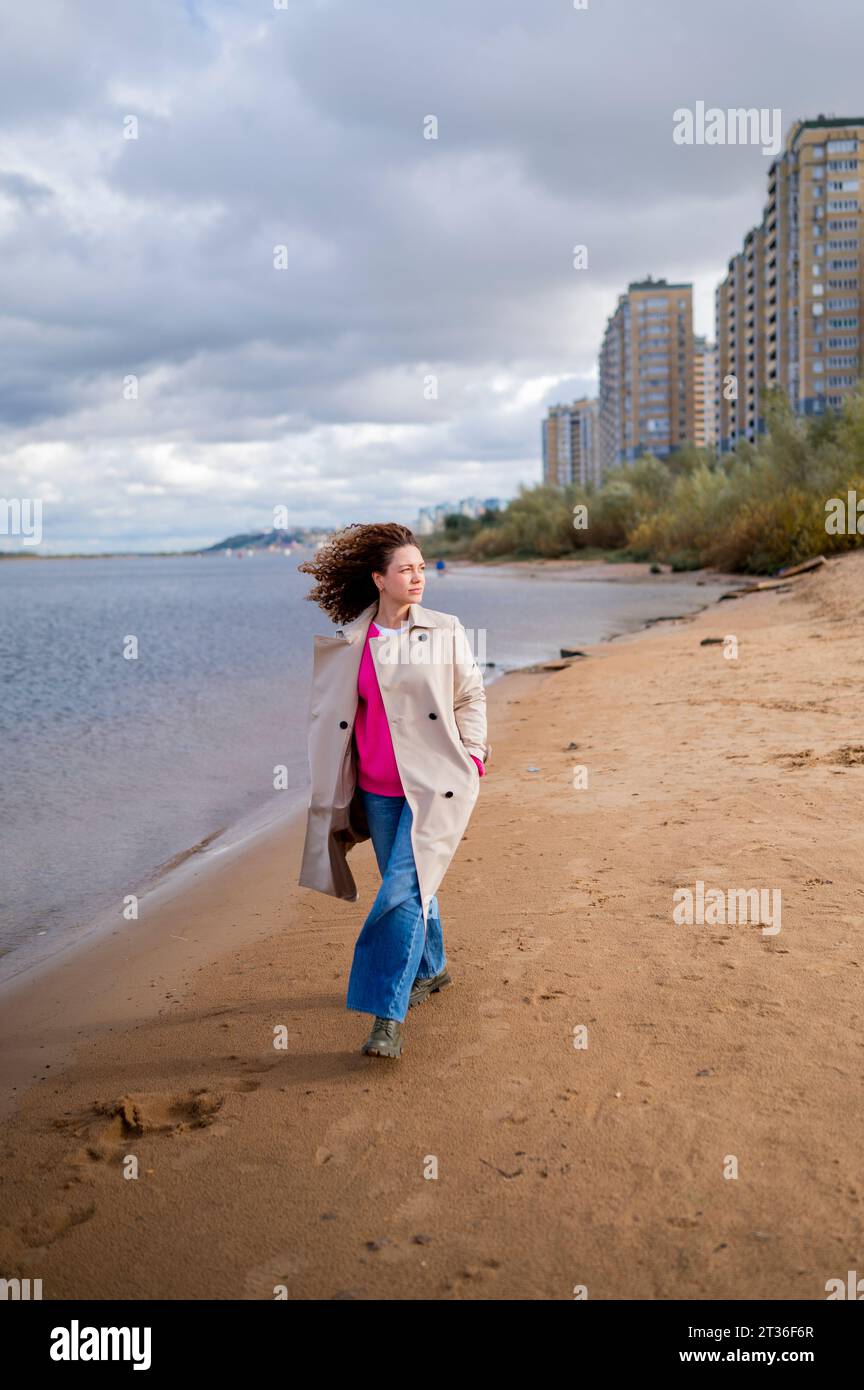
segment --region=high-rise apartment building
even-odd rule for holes
[[[665,279],[649,279],[631,283],[608,321],[600,353],[599,436],[601,470],[632,461],[647,452],[665,458],[694,436],[694,355],[691,284],[668,284]]]
[[[715,294],[715,310],[717,335],[719,440],[721,449],[733,448],[735,439],[743,437],[753,442],[764,425],[760,412],[766,380],[768,343],[765,304],[768,288],[765,276],[765,228],[750,229],[744,240],[743,250],[730,260],[725,278]]]
[[[864,315],[860,183],[864,173],[864,117],[841,118],[820,116],[813,120],[798,120],[789,131],[782,155],[770,165],[767,198],[761,224],[748,233],[742,251],[730,260],[728,270],[715,295],[718,376],[716,398],[719,448],[728,453],[741,437],[753,440],[765,428],[764,395],[768,388],[782,387],[797,414],[810,415],[841,407],[844,398],[859,385],[862,356],[862,319]]]
[[[700,447],[712,446],[715,442],[716,350],[715,345],[708,342],[704,336],[695,336],[694,341],[694,431],[693,442]]]
[[[597,437],[597,400],[592,398],[582,398],[570,404],[550,406],[542,428],[543,483],[560,486],[574,482],[584,486],[599,483]]]

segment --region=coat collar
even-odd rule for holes
[[[353,639],[357,634],[362,634],[364,640],[378,607],[378,603],[376,599],[352,621],[340,629],[348,639]],[[430,628],[442,625],[436,611],[427,609],[416,603],[409,604],[408,623],[409,632],[412,627]]]

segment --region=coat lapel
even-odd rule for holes
[[[364,643],[378,606],[376,599],[353,620],[342,627],[336,635],[344,635],[349,642],[359,640]],[[432,628],[438,625],[435,615],[420,604],[412,603],[409,606],[408,627]]]

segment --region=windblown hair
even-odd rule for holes
[[[312,559],[298,566],[299,571],[313,576],[317,582],[304,597],[316,603],[338,624],[350,622],[378,598],[379,591],[372,578],[372,571],[384,573],[394,552],[402,546],[419,544],[410,529],[395,523],[352,523],[323,544]]]

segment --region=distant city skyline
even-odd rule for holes
[[[687,443],[732,454],[741,440],[754,444],[767,428],[766,400],[778,387],[797,416],[839,411],[852,393],[861,389],[864,352],[864,248],[861,220],[864,173],[864,116],[819,114],[816,118],[795,120],[768,171],[762,217],[744,232],[715,291],[714,342],[693,333],[692,284],[648,276],[626,286],[608,320],[599,352],[599,397],[550,406],[542,425],[543,481],[560,485],[598,480],[608,470],[649,454],[666,459]]]

